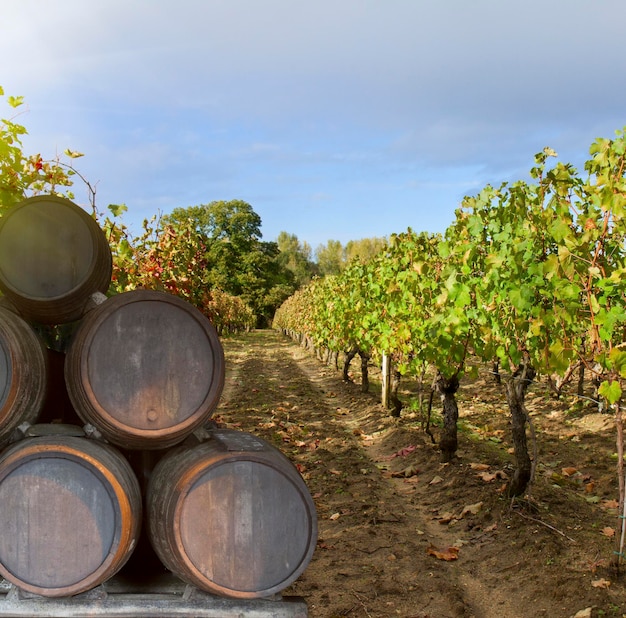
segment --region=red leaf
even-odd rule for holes
[[[440,550],[431,544],[427,549],[427,554],[434,556],[438,559],[448,561],[452,561],[458,559],[459,548],[453,546],[448,548],[444,550]]]

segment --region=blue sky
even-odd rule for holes
[[[581,166],[595,137],[611,137],[626,125],[626,5],[623,0],[330,0],[88,0],[4,0],[0,25],[0,83],[8,95],[24,95],[28,106],[18,120],[29,129],[25,150],[49,158],[68,147],[85,153],[76,166],[97,188],[97,205],[103,211],[109,203],[126,203],[125,221],[137,232],[144,217],[215,200],[245,199],[262,218],[263,240],[274,240],[282,229],[315,247],[331,239],[346,241],[415,229],[441,233],[449,225],[463,196],[476,194],[485,184],[526,179],[535,153],[550,145],[561,159]],[[87,204],[87,195],[77,187],[77,202]]]

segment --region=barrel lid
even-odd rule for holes
[[[66,323],[80,318],[84,312],[83,306],[91,294],[96,291],[104,292],[108,289],[112,270],[111,250],[102,230],[92,216],[82,208],[68,199],[54,195],[41,195],[28,198],[12,207],[0,220],[0,289],[27,319],[45,323]]]
[[[111,297],[90,312],[82,322],[71,345],[66,361],[66,380],[70,397],[81,419],[95,426],[112,443],[128,448],[164,448],[180,442],[207,421],[219,401],[224,382],[224,358],[220,340],[210,321],[193,305],[174,295],[152,290],[135,290]]]

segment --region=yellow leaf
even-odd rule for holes
[[[65,155],[71,158],[79,158],[83,156],[85,154],[77,151],[73,151],[68,148],[64,152]]]
[[[610,581],[602,578],[601,579],[593,581],[592,581],[591,585],[596,588],[600,588],[605,589],[610,587],[611,583]]]

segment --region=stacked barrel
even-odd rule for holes
[[[122,570],[142,575],[149,571],[146,556],[137,548],[150,547],[161,568],[203,591],[227,597],[253,599],[280,593],[304,571],[313,554],[317,533],[315,507],[303,479],[288,459],[277,449],[251,433],[213,427],[210,420],[220,398],[224,382],[224,354],[213,324],[197,309],[177,296],[144,289],[106,297],[111,277],[111,253],[104,234],[92,217],[70,201],[53,195],[26,199],[0,218],[0,346],[0,554],[0,575],[22,590],[48,597],[72,596],[102,584]],[[70,331],[68,341],[45,342],[41,335]]]

